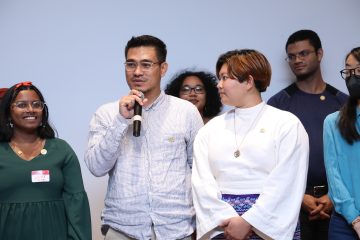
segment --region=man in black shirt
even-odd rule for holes
[[[296,82],[281,91],[269,99],[268,104],[281,109],[289,111],[296,115],[300,120],[304,126],[309,136],[310,152],[307,186],[303,200],[300,214],[301,232],[301,236],[302,240],[327,240],[329,219],[332,209],[332,204],[327,194],[328,189],[323,154],[323,121],[327,115],[340,109],[342,105],[346,102],[347,95],[341,92],[325,82],[322,77],[320,64],[323,56],[323,51],[319,37],[314,31],[308,30],[301,30],[292,34],[288,39],[286,44],[287,60],[292,71],[296,77]]]

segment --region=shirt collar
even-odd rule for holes
[[[143,109],[145,109],[145,111],[148,111],[152,109],[157,110],[155,109],[163,103],[165,99],[165,95],[164,91],[161,91],[159,96],[158,97],[153,103]]]

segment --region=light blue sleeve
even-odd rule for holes
[[[343,175],[350,174],[348,168],[341,168],[340,172],[341,162],[342,161],[347,159],[343,157],[343,146],[345,142],[341,140],[341,136],[337,127],[337,121],[336,121],[338,114],[331,114],[325,119],[324,124],[323,138],[324,140],[324,157],[327,176],[328,183],[329,187],[329,195],[335,207],[336,212],[342,215],[346,219],[349,224],[360,214],[355,205],[355,200],[348,190],[344,181]]]

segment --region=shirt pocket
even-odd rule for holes
[[[162,156],[163,160],[168,161],[171,159],[177,159],[186,157],[186,143],[184,135],[180,133],[175,133],[177,134],[166,134],[162,136],[160,143],[159,149]]]
[[[152,151],[152,162],[158,164],[159,168],[161,166],[162,170],[166,171],[171,170],[178,168],[177,164],[182,164],[187,161],[187,154],[186,150],[187,148],[187,144],[183,133],[173,133],[171,134],[161,134],[158,138],[153,140],[154,143]]]

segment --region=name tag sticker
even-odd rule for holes
[[[39,170],[35,171],[32,171],[31,173],[32,181],[33,183],[40,182],[49,182],[50,180],[50,171],[48,170]]]

